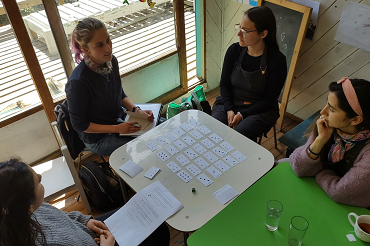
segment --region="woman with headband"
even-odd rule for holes
[[[362,207],[370,207],[370,131],[370,100],[368,96],[370,89],[370,82],[362,79],[353,79],[343,78],[337,82],[332,82],[329,86],[329,91],[327,103],[320,113],[320,116],[308,132],[310,136],[306,144],[298,148],[290,155],[289,160],[293,169],[297,176],[301,177],[308,176],[314,176],[317,183],[334,201],[339,203]]]

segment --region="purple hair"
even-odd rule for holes
[[[71,44],[70,42],[71,52],[76,55],[75,56],[75,62],[78,64],[83,60],[83,56],[84,52],[83,53],[82,47],[86,49],[88,49],[88,48],[87,44],[90,42],[94,35],[95,31],[102,28],[106,28],[104,24],[104,23],[97,19],[93,18],[86,18],[80,21],[79,21],[73,32],[71,36]]]

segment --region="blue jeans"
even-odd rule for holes
[[[125,144],[134,139],[136,137],[124,136],[120,136],[117,134],[107,134],[102,138],[98,141],[99,142],[93,144],[89,144],[85,143],[85,145],[88,149],[94,153],[99,155],[110,156],[113,152],[115,150]]]

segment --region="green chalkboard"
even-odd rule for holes
[[[280,117],[277,123],[277,129],[281,130],[282,122],[284,116],[288,100],[294,73],[300,48],[307,28],[312,9],[309,7],[298,4],[285,0],[267,0],[262,3],[262,5],[269,7],[275,15],[277,28],[277,39],[279,46],[281,52],[286,56],[288,71],[286,82],[280,97]]]

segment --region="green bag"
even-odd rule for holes
[[[172,102],[168,105],[166,114],[166,118],[168,119],[174,116],[183,111],[190,109],[195,109],[203,111],[201,104],[201,102],[206,101],[206,97],[203,91],[203,86],[201,85],[197,85],[194,90],[189,97],[185,98],[182,98],[181,103],[182,104],[179,104]]]

